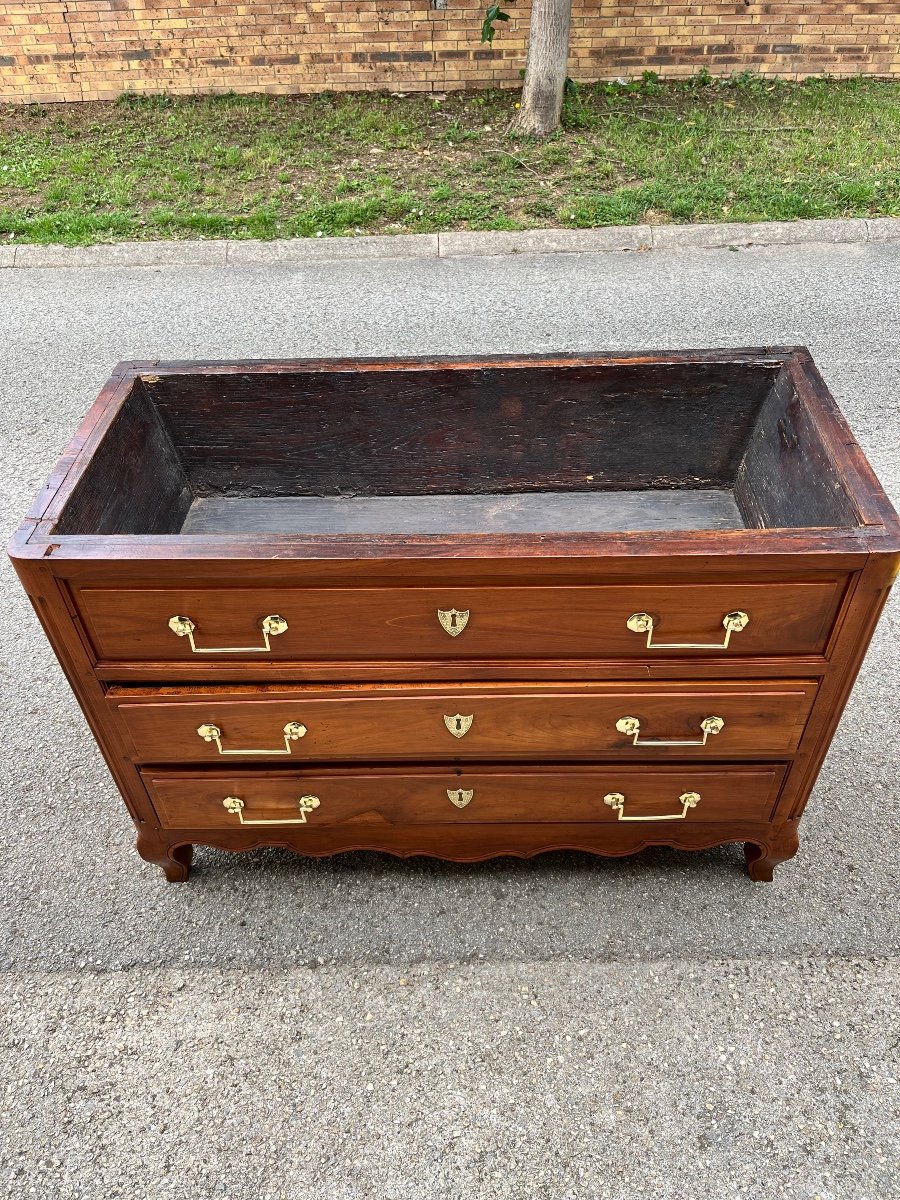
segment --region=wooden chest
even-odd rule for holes
[[[124,362],[116,369],[14,539],[9,552],[136,823],[138,852],[174,881],[187,879],[193,843],[235,850],[278,844],[312,856],[360,848],[464,860],[573,848],[618,856],[658,843],[689,849],[743,841],[751,878],[770,881],[774,865],[797,852],[797,825],[900,562],[900,524],[805,349],[766,349],[577,357],[207,363]]]

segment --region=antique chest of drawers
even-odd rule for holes
[[[657,843],[688,849],[741,841],[752,879],[764,880],[798,849],[798,823],[900,561],[900,524],[814,366],[802,348],[577,357],[200,363],[135,361],[118,366],[10,546],[10,554],[137,826],[137,851],[174,881],[187,879],[194,843],[237,851],[274,844],[315,856],[360,848],[468,860],[569,848],[620,856]]]

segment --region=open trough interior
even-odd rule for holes
[[[55,525],[56,534],[377,534],[518,533],[855,526],[860,521],[809,413],[780,362],[760,361],[452,366],[439,364],[271,371],[169,371],[137,379]]]

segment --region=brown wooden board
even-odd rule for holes
[[[735,482],[735,497],[747,525],[753,527],[799,527],[821,525],[852,528],[859,524],[860,517],[843,485],[838,465],[821,439],[813,416],[797,394],[790,374],[783,370],[762,408],[737,471]]]
[[[756,417],[776,373],[771,363],[567,364],[522,368],[487,363],[448,370],[427,365],[401,372],[298,371],[267,375],[233,373],[226,375],[163,374],[145,383],[197,494],[363,496],[494,492],[620,488],[728,486]]]
[[[267,533],[328,534],[437,534],[503,532],[542,532],[696,529],[737,529],[745,526],[731,489],[621,491],[586,493],[512,493],[505,495],[454,495],[336,498],[308,497],[261,497],[245,499],[226,496],[198,497],[191,506],[180,532],[187,535]]]
[[[174,533],[180,529],[194,497],[181,462],[155,408],[139,383],[132,390],[93,453],[88,469],[83,473],[55,527],[55,533],[139,534]]]
[[[487,588],[454,585],[437,588],[88,588],[75,592],[76,604],[98,659],[191,661],[259,664],[269,661],[434,659],[453,661],[533,657],[661,659],[686,653],[666,646],[690,643],[696,658],[823,653],[846,585],[845,576],[813,582],[757,583],[747,580],[725,584],[704,582],[701,570],[692,584],[549,588],[540,586],[539,574],[529,587]],[[628,629],[629,617],[644,611],[655,618],[653,645],[647,648],[647,634]],[[750,619],[744,629],[732,634],[725,650],[724,618],[733,611],[744,611]],[[260,623],[269,615],[281,615],[288,628],[265,645]],[[194,621],[194,646],[171,630],[169,619],[182,614]],[[469,615],[444,618],[460,631],[453,637],[441,623],[440,613]]]
[[[144,689],[136,696],[127,688],[112,688],[108,696],[130,737],[135,761],[221,763],[224,759],[258,764],[352,760],[508,760],[612,758],[629,759],[783,757],[795,751],[816,695],[815,682],[781,680],[772,682],[573,685],[569,687],[461,684],[451,688],[426,684],[375,690],[368,688],[228,689],[210,690]],[[638,741],[616,728],[618,720],[630,717],[640,721]],[[703,720],[718,717],[725,724],[719,733],[704,737]],[[206,740],[197,730],[211,725],[220,729],[219,743]],[[299,724],[303,735],[286,741],[283,731],[290,723]]]
[[[609,793],[625,796],[621,810],[626,825],[631,817],[658,817],[667,821],[682,811],[681,795],[695,791],[700,799],[682,818],[687,823],[714,821],[769,821],[784,768],[770,765],[745,765],[728,771],[695,764],[679,768],[641,769],[616,767],[549,770],[467,768],[463,771],[405,772],[377,770],[355,772],[288,771],[268,774],[251,771],[180,772],[147,770],[142,774],[161,819],[171,828],[240,829],[240,817],[223,806],[227,796],[243,800],[243,821],[294,821],[311,828],[333,825],[383,826],[442,824],[456,827],[482,823],[619,822],[619,809],[604,803]],[[299,798],[313,795],[320,803],[301,814]]]

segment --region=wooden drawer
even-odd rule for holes
[[[703,766],[657,769],[617,767],[583,769],[514,771],[477,767],[464,771],[435,770],[413,773],[383,769],[364,771],[232,771],[198,772],[144,771],[142,775],[162,824],[169,828],[236,829],[249,825],[262,834],[268,824],[275,834],[290,827],[352,823],[364,826],[426,824],[593,822],[646,821],[648,830],[677,822],[769,821],[774,810],[784,767],[766,764],[713,769]]]
[[[321,660],[376,661],[620,658],[807,655],[824,653],[847,579],[843,576],[811,582],[733,583],[555,587],[331,588],[76,589],[74,597],[99,662],[130,661],[223,663]],[[728,635],[722,623],[729,613],[746,612],[747,626]],[[627,621],[638,613],[653,618],[653,631],[630,629]],[[261,628],[266,617],[279,617],[287,628],[266,638]],[[180,636],[169,627],[173,617],[188,618],[194,628]]]
[[[776,681],[765,683],[592,684],[515,686],[482,684],[443,686],[304,688],[110,688],[109,697],[130,736],[135,761],[216,763],[224,757],[239,761],[410,760],[620,758],[633,759],[779,757],[795,751],[816,693],[815,681]],[[719,733],[705,730],[710,721],[723,723]],[[627,730],[616,726],[631,717]]]

